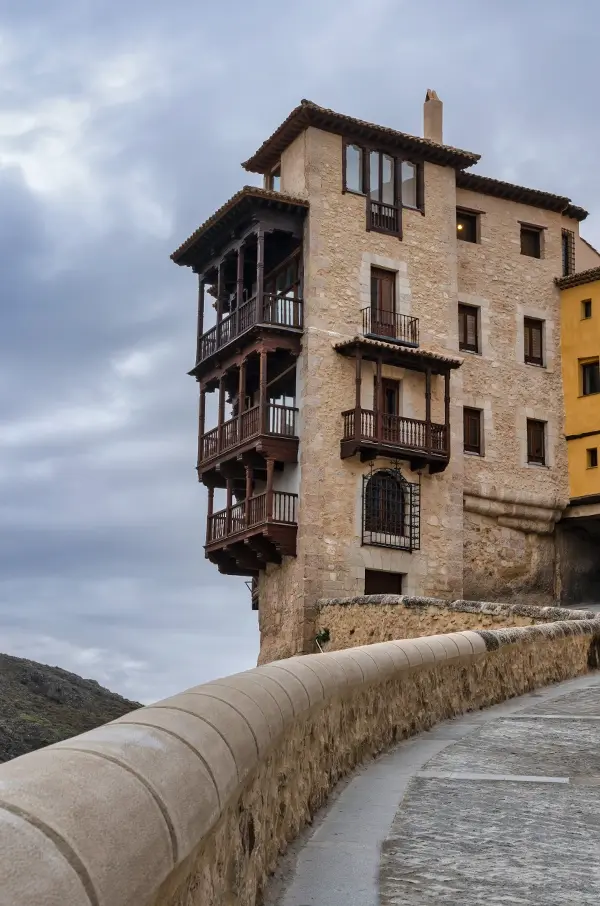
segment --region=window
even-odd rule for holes
[[[465,452],[474,453],[482,456],[481,410],[472,408],[464,407],[463,412],[464,435],[463,444],[463,448]]]
[[[386,594],[402,595],[403,574],[378,570],[367,570],[365,572],[365,595]]]
[[[419,485],[408,482],[397,469],[387,469],[373,472],[363,477],[363,486],[362,543],[371,545],[410,550],[417,549],[420,545],[420,504]]]
[[[598,448],[590,448],[586,450],[587,462],[587,468],[598,468]]]
[[[478,353],[479,349],[478,334],[479,308],[463,304],[459,304],[458,308],[459,326],[459,349]]]
[[[419,207],[418,200],[418,170],[417,165],[407,161],[402,161],[401,166],[402,202],[403,206],[413,207],[415,208]]]
[[[541,258],[541,246],[542,230],[538,228],[521,225],[521,232],[520,236],[521,242],[521,254],[527,256],[537,258]]]
[[[278,166],[268,174],[265,179],[266,183],[265,187],[269,190],[279,192],[281,185],[281,170],[280,166]]]
[[[345,146],[345,190],[362,194],[364,193],[364,164],[363,149],[357,145],[349,144]]]
[[[524,318],[524,360],[526,363],[543,366],[543,321],[531,318]]]
[[[581,315],[582,319],[588,319],[592,317],[592,300],[587,298],[586,300],[582,300],[581,305],[581,309],[582,313]]]
[[[396,332],[395,295],[396,273],[379,268],[371,267],[371,319],[369,332],[377,335],[395,338]]]
[[[528,463],[532,463],[545,465],[545,435],[546,423],[542,421],[529,419],[527,421],[527,459]]]
[[[597,360],[581,363],[581,377],[582,395],[590,395],[600,393],[600,367],[599,360]]]
[[[478,215],[475,213],[457,209],[456,216],[456,221],[457,239],[468,242],[474,243],[478,243]]]
[[[562,232],[562,275],[567,276],[575,272],[575,248],[574,233],[571,231],[563,229]]]
[[[382,381],[382,402],[383,414],[387,416],[399,416],[400,412],[400,382],[396,380],[384,378]]]

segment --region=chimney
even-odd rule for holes
[[[443,143],[442,129],[443,119],[443,105],[434,90],[428,89],[426,95],[424,106],[424,137],[439,144]]]

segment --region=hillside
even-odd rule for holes
[[[101,725],[141,706],[107,690],[96,682],[58,668],[0,653],[0,763],[45,746],[73,736]]]

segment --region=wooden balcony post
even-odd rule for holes
[[[250,499],[252,495],[253,475],[253,470],[251,466],[247,465],[245,467],[245,477],[246,481],[245,492],[245,522],[246,526],[249,526],[250,514]]]
[[[198,275],[198,304],[197,327],[197,337],[196,360],[196,364],[200,361],[202,349],[202,341],[204,318],[204,296],[205,290],[204,275]]]
[[[265,316],[264,309],[265,305],[264,300],[264,251],[265,236],[263,227],[259,224],[257,228],[257,259],[256,302],[258,307],[257,314],[257,320],[259,324],[265,320]]]
[[[218,265],[217,294],[217,310],[216,314],[217,318],[217,348],[219,348],[221,344],[221,324],[223,317],[223,306],[224,284],[224,269],[225,263],[223,259]]]
[[[204,452],[203,447],[203,436],[205,432],[205,415],[206,393],[205,387],[201,387],[200,391],[199,414],[199,428],[198,451],[198,466],[203,460],[203,456]]]
[[[259,376],[259,407],[260,429],[261,434],[267,433],[267,420],[268,416],[267,393],[267,351],[261,348],[260,353]]]
[[[445,451],[448,456],[450,455],[450,370],[447,370],[444,376],[445,384],[445,394],[444,398],[445,404]]]
[[[218,413],[218,422],[217,445],[217,452],[221,452],[222,448],[222,440],[225,404],[225,375],[223,374],[219,379],[219,390]]]
[[[241,243],[238,249],[237,254],[236,308],[236,334],[240,334],[240,313],[243,303],[244,266],[244,251],[245,253],[244,243]]]
[[[357,441],[360,440],[362,433],[361,391],[362,371],[362,354],[360,349],[357,349],[356,354],[356,369],[355,378],[356,394],[355,405],[354,428],[354,436]]]
[[[376,364],[375,391],[375,436],[377,440],[382,441],[382,422],[383,408],[382,391],[383,387],[382,374],[382,361],[381,356],[378,356]]]
[[[207,517],[207,534],[206,532],[207,542],[209,542],[212,540],[212,519],[214,507],[214,487],[209,485],[208,492]]]
[[[231,535],[232,525],[232,506],[233,484],[232,479],[227,479],[226,486],[226,491],[227,495],[226,502],[226,536]]]
[[[426,419],[425,431],[426,429],[425,445],[428,452],[431,450],[431,369],[428,367],[425,374],[426,382],[425,398],[426,408]]]
[[[273,518],[273,495],[274,459],[270,458],[267,461],[267,475],[266,508],[267,521],[270,522]]]
[[[237,420],[239,428],[238,431],[238,440],[243,440],[243,416],[245,409],[246,381],[246,367],[247,369],[246,359],[244,358],[240,364],[239,373],[238,396],[238,416]]]

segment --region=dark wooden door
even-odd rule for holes
[[[396,337],[395,272],[372,268],[371,273],[371,333],[381,336]]]
[[[365,570],[365,595],[384,594],[389,594],[402,595],[402,583],[403,575],[398,573],[389,572],[374,570]]]

